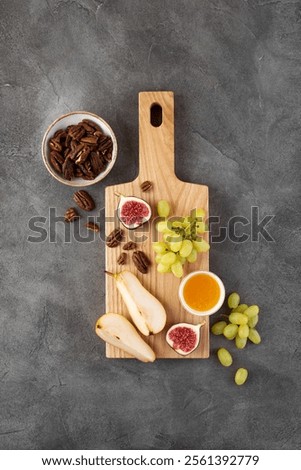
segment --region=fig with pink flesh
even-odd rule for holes
[[[117,209],[117,215],[120,221],[126,228],[131,230],[139,227],[148,221],[151,217],[151,209],[148,203],[142,199],[132,196],[127,196],[119,195],[120,199]]]
[[[185,356],[191,353],[198,347],[200,340],[200,329],[205,323],[204,321],[196,325],[191,324],[187,323],[179,323],[172,326],[167,332],[166,336],[166,340],[169,345],[173,349],[179,354]]]

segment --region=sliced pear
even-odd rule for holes
[[[106,273],[112,275],[115,279],[117,287],[127,307],[132,320],[141,333],[147,336],[151,333],[155,334],[161,331],[164,327],[166,323],[166,312],[163,306],[156,297],[155,297],[146,289],[143,286],[135,275],[128,271],[123,271],[117,274]]]
[[[153,362],[156,357],[154,351],[145,342],[134,327],[124,316],[113,313],[106,313],[97,320],[95,330],[97,335],[106,342],[126,352],[132,356],[143,362]]]

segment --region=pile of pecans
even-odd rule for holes
[[[87,180],[92,180],[105,170],[106,166],[112,160],[113,143],[111,137],[104,134],[98,125],[89,119],[85,119],[78,124],[69,126],[65,129],[59,129],[49,141],[48,144],[50,151],[50,161],[53,168],[67,180],[77,177]]]

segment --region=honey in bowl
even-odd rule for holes
[[[216,275],[210,272],[199,271],[199,272],[192,273],[183,279],[182,286],[180,286],[180,297],[185,308],[193,313],[200,314],[209,314],[213,313],[219,309],[224,300],[224,295],[225,295],[223,283]]]

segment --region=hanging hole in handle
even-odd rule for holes
[[[151,106],[150,111],[150,121],[152,126],[155,127],[160,127],[162,123],[162,107],[157,103],[155,103]]]

